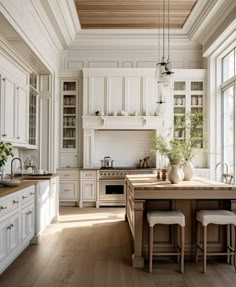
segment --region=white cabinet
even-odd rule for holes
[[[18,247],[20,243],[20,222],[19,215],[20,214],[16,213],[0,223],[0,269],[1,271],[1,266],[12,254]]]
[[[175,139],[182,140],[187,136],[189,131],[185,130],[184,125],[182,122],[189,121],[189,116],[195,113],[199,113],[203,114],[203,118],[207,118],[207,104],[205,83],[206,71],[201,69],[197,70],[176,70],[174,77],[174,85],[172,102],[173,106],[173,127],[174,125],[173,135]],[[197,167],[204,168],[208,166],[207,158],[208,158],[207,152],[206,135],[207,133],[206,122],[205,120],[203,125],[197,127],[194,132],[194,146],[196,149],[197,156],[192,159],[192,163]]]
[[[29,105],[28,100],[28,92],[27,88],[19,85],[11,79],[5,76],[1,80],[2,84],[1,91],[1,140],[10,142],[21,145],[24,144],[26,145],[28,142],[28,109]]]
[[[24,241],[30,238],[31,239],[34,235],[35,225],[34,220],[35,222],[35,210],[34,203],[31,204],[22,209],[21,214],[21,222],[22,226],[21,231],[22,229],[21,237],[22,235],[22,240]]]
[[[59,189],[59,178],[58,176],[56,177],[51,178],[50,183],[50,222],[55,221],[57,221],[59,216],[59,193],[58,195]]]
[[[59,185],[60,187],[60,191],[59,195],[60,205],[64,205],[67,201],[68,204],[69,202],[77,204],[79,199],[79,170],[77,169],[61,169],[57,171],[60,177]]]
[[[50,222],[50,187],[49,180],[39,181],[36,187],[37,188],[36,195],[36,213],[37,211],[36,218],[36,234],[40,234],[46,227]]]
[[[15,115],[16,95],[16,91],[15,84],[12,80],[7,78],[8,77],[3,76],[1,80],[1,139],[5,141],[13,142],[15,139]]]
[[[28,95],[27,90],[19,86],[17,87],[16,100],[16,104],[17,108],[16,115],[16,141],[23,144],[27,144],[28,142],[28,130],[29,116],[28,105],[29,107],[28,99]]]
[[[97,173],[96,170],[81,170],[80,173],[80,197],[79,206],[82,207],[84,206],[84,203],[92,202],[96,203],[96,207],[100,207],[99,206],[97,191],[97,182],[96,177]]]
[[[78,143],[79,139],[78,126],[79,113],[78,102],[78,80],[72,80],[62,80],[61,83],[61,137],[60,160],[60,167],[78,167]]]

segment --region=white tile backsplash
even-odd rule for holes
[[[106,156],[110,156],[114,160],[113,167],[135,167],[139,164],[139,159],[143,159],[145,157],[150,156],[150,165],[155,168],[155,155],[151,153],[150,136],[153,131],[147,130],[97,130],[95,133],[95,142],[94,146],[95,158],[95,167],[100,168],[101,164],[100,160],[101,160]]]

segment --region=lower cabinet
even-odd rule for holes
[[[6,261],[8,262],[11,256],[20,244],[20,217],[18,211],[17,213],[11,216],[7,219],[1,222],[0,223],[0,272],[2,265],[6,263],[4,262]]]
[[[54,177],[49,180],[45,180],[39,181],[31,186],[15,192],[9,195],[0,198],[0,275],[14,259],[31,243],[39,243],[40,234],[52,220],[58,218],[58,187],[59,177]]]
[[[34,235],[35,231],[35,204],[33,201],[31,204],[25,207],[21,210],[21,221],[22,225],[21,232],[21,237],[23,242],[31,240]]]
[[[82,207],[86,204],[88,204],[95,203],[96,207],[100,207],[99,206],[97,191],[97,187],[96,189],[97,184],[96,175],[97,175],[96,170],[81,170],[80,173],[80,197],[79,206]]]
[[[60,205],[67,205],[76,204],[77,206],[79,199],[79,171],[78,169],[64,168],[66,169],[61,169],[56,172],[60,175],[59,187],[60,185],[60,190],[59,195]]]

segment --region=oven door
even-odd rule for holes
[[[111,180],[113,179],[109,179],[104,180],[100,179],[99,184],[99,197],[100,205],[103,206],[125,206],[125,193],[124,180],[122,179],[118,180],[118,179]]]

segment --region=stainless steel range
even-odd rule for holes
[[[141,169],[129,168],[125,167],[127,168],[101,169],[99,171],[99,205],[102,206],[125,206],[125,194],[126,194],[124,182],[126,174],[144,173],[154,173],[157,171],[154,169]]]

